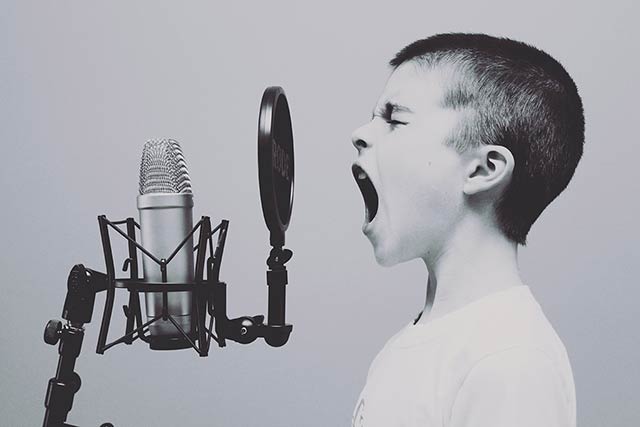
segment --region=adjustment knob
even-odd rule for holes
[[[62,328],[62,322],[54,319],[55,320],[50,320],[47,324],[45,328],[44,335],[44,339],[45,343],[52,345],[56,345],[59,341]]]
[[[68,383],[71,388],[71,389],[74,394],[77,393],[80,388],[82,383],[81,380],[80,376],[75,372],[73,372],[69,379]]]

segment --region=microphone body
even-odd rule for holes
[[[143,246],[159,259],[167,259],[177,247],[193,229],[193,195],[189,193],[152,193],[138,196],[137,201],[140,216],[141,242]],[[188,283],[194,281],[194,267],[193,240],[191,236],[181,249],[167,265],[167,283]],[[192,298],[190,292],[168,292],[168,312],[186,333],[191,333],[191,314]],[[182,337],[182,335],[170,321],[159,320],[150,325],[151,336],[174,337]],[[162,273],[159,265],[147,256],[143,256],[143,276],[145,282],[162,282]],[[162,316],[162,293],[147,293],[145,296],[147,319]]]
[[[159,260],[168,260],[176,249],[193,230],[193,197],[190,180],[180,145],[176,141],[169,139],[149,140],[144,146],[140,169],[140,184],[137,205],[140,216],[141,242],[144,247]],[[166,283],[189,283],[194,281],[193,237],[191,235],[181,248],[166,265]],[[170,320],[158,319],[149,326],[151,349],[171,349],[189,346],[183,335]],[[193,326],[191,321],[192,295],[189,291],[167,292],[167,305],[168,313],[184,332],[190,335],[193,331]],[[145,297],[147,320],[163,316],[163,292],[147,292]],[[145,282],[162,282],[163,277],[160,265],[147,256],[143,254],[143,277]]]

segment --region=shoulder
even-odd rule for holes
[[[450,427],[463,426],[467,427],[491,425],[496,427],[517,425],[526,426],[570,427],[575,425],[575,403],[572,391],[568,388],[560,366],[544,352],[536,348],[525,346],[515,346],[484,356],[473,365],[463,380],[454,398],[450,413]]]
[[[555,330],[527,286],[523,286],[493,299],[490,304],[486,304],[477,312],[472,320],[464,347],[468,352],[472,363],[488,355],[497,354],[505,350],[519,348],[537,349],[548,356],[557,363],[566,359],[566,350]],[[512,351],[507,354],[515,354],[519,351]]]
[[[463,336],[456,340],[457,346],[452,350],[454,354],[446,365],[448,372],[454,373],[446,390],[447,401],[446,406],[456,418],[473,416],[484,420],[486,424],[451,424],[457,426],[503,425],[486,419],[486,411],[500,413],[507,419],[532,412],[541,414],[531,416],[531,420],[538,420],[538,425],[571,425],[571,419],[575,419],[575,388],[572,371],[565,347],[527,286],[497,296],[484,304],[477,306],[466,321],[467,329]],[[545,416],[569,420],[569,424],[558,424],[546,419],[542,422],[538,417]],[[524,425],[515,421],[514,425]]]
[[[544,352],[537,348],[525,346],[515,346],[487,355],[480,359],[470,368],[462,382],[460,389],[467,390],[478,385],[491,390],[510,389],[515,392],[518,388],[533,387],[533,390],[553,388],[559,384],[560,370],[556,363]]]

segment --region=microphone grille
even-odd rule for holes
[[[152,193],[192,193],[191,184],[185,160],[180,146],[178,142],[172,139],[150,139],[145,144],[143,150],[140,168],[140,172],[139,191],[141,195]]]

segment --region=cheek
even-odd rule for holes
[[[462,182],[459,178],[460,172],[457,162],[450,159],[439,159],[440,162],[436,165],[435,160],[432,164],[427,166],[425,171],[419,184],[422,190],[420,194],[415,195],[415,206],[417,211],[423,213],[428,219],[432,228],[437,226],[439,230],[449,229],[448,224],[456,219],[462,200]]]
[[[382,154],[389,160],[388,167],[382,167],[380,171],[385,193],[382,202],[385,206],[389,215],[390,227],[395,238],[408,248],[415,248],[425,244],[425,240],[439,239],[439,236],[448,231],[455,220],[462,200],[459,160],[455,152],[451,153],[446,149],[429,151],[414,146],[409,155],[392,150]]]
[[[379,165],[379,171],[385,199],[381,203],[387,203],[392,210],[399,208],[403,210],[424,212],[424,210],[443,209],[455,204],[461,190],[460,171],[460,165],[455,153],[450,153],[446,150],[429,151],[422,147],[398,144],[396,150],[388,147],[381,151],[381,161]]]
[[[419,186],[425,172],[426,163],[424,153],[416,152],[411,145],[400,141],[394,141],[396,144],[390,144],[380,147],[378,169],[380,176],[380,180],[386,195],[391,199],[405,199],[418,192]]]

